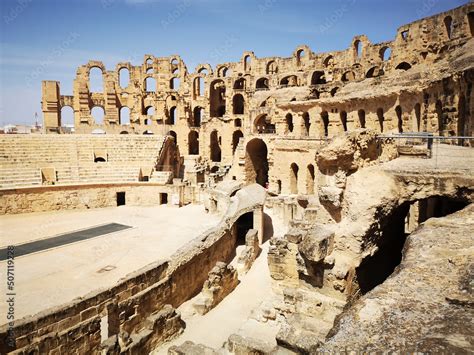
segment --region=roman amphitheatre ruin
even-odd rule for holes
[[[474,232],[474,2],[400,27],[390,42],[373,43],[364,35],[354,37],[347,49],[321,54],[302,44],[288,57],[259,58],[252,52],[244,52],[239,62],[197,66],[192,73],[178,55],[159,57],[146,54],[140,66],[122,62],[110,71],[99,61],[91,61],[77,69],[72,96],[62,95],[59,81],[42,81],[43,134],[0,136],[1,161],[0,206],[2,216],[2,270],[8,266],[7,245],[15,245],[14,322],[2,317],[0,353],[27,354],[307,354],[322,352],[412,352],[468,353],[474,351],[473,303]],[[60,114],[68,107],[74,111],[74,134],[65,134]],[[88,73],[100,69],[103,81],[102,91],[92,93]],[[2,301],[0,314],[8,314],[11,305]],[[104,112],[103,123],[93,116],[98,109]],[[124,123],[125,110],[129,112],[130,122]],[[125,75],[128,85],[119,85]]]

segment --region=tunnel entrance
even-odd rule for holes
[[[263,140],[256,138],[248,143],[246,147],[245,169],[246,171],[246,181],[249,183],[257,183],[266,188],[268,181],[268,160],[267,156],[268,152],[267,147]]]
[[[429,198],[413,202],[405,202],[393,211],[390,215],[383,218],[380,222],[382,230],[378,238],[377,244],[378,250],[371,256],[366,257],[356,269],[356,276],[361,293],[365,294],[386,280],[400,263],[402,259],[402,251],[406,240],[410,233],[416,229],[418,225],[433,217],[443,217],[458,211],[467,206],[467,202],[446,197],[435,196]]]
[[[253,229],[253,212],[248,212],[239,217],[236,223],[236,246],[245,245],[245,239],[247,232],[251,229]]]

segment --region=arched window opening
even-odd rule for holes
[[[380,128],[380,132],[383,133],[384,129],[384,120],[385,120],[384,116],[384,112],[382,108],[378,108],[377,111],[377,115]]]
[[[234,122],[234,126],[237,127],[242,127],[242,120],[240,119],[235,119]]]
[[[307,175],[306,188],[306,192],[308,195],[312,195],[314,194],[315,174],[315,169],[313,165],[311,164],[310,163],[307,167]]]
[[[444,18],[444,22],[448,39],[451,39],[453,27],[453,21],[451,16],[448,16]]]
[[[289,87],[297,86],[297,77],[293,75],[283,78],[280,82],[280,84],[283,88],[284,87],[291,86]]]
[[[92,92],[100,92],[100,93],[104,91],[103,78],[103,73],[101,69],[97,67],[92,67],[89,72],[89,91]]]
[[[245,102],[244,97],[240,94],[238,94],[234,96],[233,101],[233,113],[236,114],[244,114],[245,108]]]
[[[474,37],[474,12],[469,12],[467,15],[468,22],[470,31],[472,37]]]
[[[304,135],[309,136],[310,131],[310,127],[311,125],[309,113],[305,112],[302,117],[303,117],[304,129],[305,129],[304,134]]]
[[[305,56],[306,54],[304,50],[302,49],[301,49],[297,51],[297,65],[301,65],[302,61],[302,60]]]
[[[210,111],[211,117],[224,117],[226,110],[226,88],[224,82],[221,80],[216,80],[211,84],[210,91]]]
[[[202,116],[203,108],[199,107],[195,107],[193,111],[193,122],[192,126],[195,127],[200,127],[201,125]]]
[[[333,65],[334,64],[334,60],[333,56],[329,55],[331,56],[326,57],[326,58],[323,63],[326,68]]]
[[[343,127],[344,132],[347,132],[347,112],[345,111],[341,111],[340,113],[340,117],[341,123]]]
[[[247,55],[244,60],[244,70],[246,71],[250,71],[251,69],[251,57],[248,55]]]
[[[72,107],[68,106],[64,106],[61,108],[60,117],[60,126],[62,127],[66,127],[72,129],[74,128],[74,123],[75,125],[74,118],[74,112]]]
[[[356,40],[354,43],[354,49],[356,58],[361,58],[363,46],[360,40]]]
[[[173,58],[171,61],[171,64],[174,65],[178,65],[179,63],[178,59],[177,58]]]
[[[382,61],[386,61],[390,59],[391,55],[391,48],[389,47],[383,47],[380,51],[380,57]]]
[[[171,79],[170,84],[170,89],[175,90],[179,90],[180,86],[180,79],[176,77],[175,77]]]
[[[144,121],[144,124],[147,125],[151,125],[152,124],[152,120],[148,118],[147,117]]]
[[[151,77],[147,77],[145,81],[145,91],[148,92],[156,92],[156,81],[155,79]]]
[[[268,115],[264,114],[263,114],[256,119],[254,129],[255,127],[255,133],[262,134],[267,134],[265,133],[271,134],[275,133],[275,126],[272,122]]]
[[[200,97],[204,96],[205,88],[204,83],[204,79],[200,77],[196,77],[194,83],[194,92],[196,97]]]
[[[234,90],[244,90],[246,86],[246,80],[243,78],[239,78],[239,79],[235,81],[234,86]]]
[[[148,65],[152,65],[153,63],[153,59],[151,58],[147,58],[145,63],[148,67]]]
[[[408,40],[409,31],[407,30],[405,30],[400,33],[400,34],[403,40],[406,41]]]
[[[398,105],[395,110],[396,112],[398,125],[398,129],[399,133],[403,133],[403,123],[402,110],[401,106]]]
[[[261,78],[257,80],[256,85],[256,89],[259,90],[265,89],[269,89],[269,82],[267,78]]]
[[[153,74],[154,72],[154,71],[153,67],[151,67],[146,70],[146,74]]]
[[[293,117],[289,112],[286,116],[286,122],[287,128],[289,133],[293,132],[294,127],[293,118]]]
[[[210,149],[211,161],[214,162],[221,162],[221,149],[219,140],[218,133],[217,131],[213,131],[210,136]]]
[[[327,111],[323,111],[322,113],[321,111],[321,120],[323,127],[324,135],[326,138],[329,134],[328,129],[329,131],[329,115]]]
[[[267,64],[266,73],[269,74],[277,74],[278,72],[278,67],[275,61],[271,61]]]
[[[130,125],[130,110],[128,107],[124,106],[125,107],[121,107],[119,114],[119,120],[121,125]]]
[[[292,163],[290,167],[290,193],[293,194],[298,194],[298,176],[299,168],[297,164],[296,163]]]
[[[175,131],[171,130],[166,134],[169,136],[173,138],[175,144],[177,144],[177,133]]]
[[[268,181],[268,173],[269,169],[268,160],[268,150],[266,145],[263,140],[256,138],[248,142],[246,148],[245,164],[246,182],[249,183],[257,183],[266,188]]]
[[[176,107],[171,107],[169,111],[169,116],[167,122],[166,120],[166,124],[173,125],[175,125],[177,121],[177,111]]]
[[[104,108],[99,106],[94,106],[91,111],[91,115],[96,125],[100,125],[104,124],[104,117],[105,115]]]
[[[327,84],[326,83],[325,75],[324,71],[316,71],[312,74],[311,85]]]
[[[208,70],[205,68],[200,68],[198,72],[199,74],[208,75]]]
[[[277,180],[277,194],[280,195],[282,191],[282,182],[281,180]]]
[[[121,68],[119,71],[119,84],[122,89],[124,89],[128,87],[129,85],[130,77],[130,73],[128,69],[129,68]]]
[[[339,89],[340,88],[336,87],[332,89],[331,89],[330,93],[332,98],[333,97],[334,97],[338,91]]]
[[[374,66],[368,70],[366,74],[366,78],[371,78],[380,76],[384,74],[384,73],[383,69],[378,68],[380,67]]]
[[[362,128],[366,128],[366,114],[364,110],[363,109],[359,109],[361,110],[358,110],[358,116],[361,129]]]
[[[396,66],[396,70],[402,70],[406,71],[410,69],[411,69],[412,66],[408,63],[406,62],[402,62]]]
[[[344,73],[341,79],[344,82],[348,82],[353,81],[355,80],[355,76],[354,72],[350,71],[348,71]]]
[[[242,138],[244,137],[243,133],[239,130],[238,130],[233,133],[232,144],[232,151],[234,155],[235,153],[235,152],[241,139]]]
[[[188,154],[191,155],[199,155],[199,133],[193,130],[189,132],[188,137]]]
[[[153,106],[149,106],[145,108],[145,114],[148,116],[154,116],[155,114],[155,108]]]

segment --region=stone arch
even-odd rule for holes
[[[278,72],[278,67],[275,61],[269,61],[266,68],[266,73],[270,75],[279,73]]]
[[[331,55],[330,55],[326,57],[323,62],[324,67],[326,67],[326,68],[334,64],[334,57]]]
[[[154,116],[155,114],[155,110],[154,106],[150,105],[150,106],[145,107],[145,115],[150,116]]]
[[[453,20],[451,16],[446,16],[443,21],[444,23],[446,32],[448,39],[451,39],[453,27]]]
[[[226,110],[226,89],[224,81],[220,80],[216,80],[211,83],[210,90],[210,111],[211,117],[224,117]]]
[[[105,111],[103,107],[101,106],[93,106],[91,110],[91,115],[96,125],[100,125],[104,124],[105,115]]]
[[[310,164],[307,166],[306,185],[306,192],[308,195],[312,195],[314,194],[315,174],[315,170],[314,165]]]
[[[130,125],[130,108],[126,106],[122,106],[120,109],[119,114],[119,121],[121,125]]]
[[[371,78],[380,76],[384,74],[384,71],[377,66],[372,66],[367,72],[365,76],[367,78]]]
[[[239,115],[244,114],[245,110],[245,102],[244,97],[240,94],[236,94],[233,98],[233,114]]]
[[[194,79],[194,96],[196,97],[200,97],[204,96],[205,90],[205,85],[204,78],[203,78],[199,76]]]
[[[263,77],[263,78],[258,79],[256,83],[256,89],[269,89],[269,82],[267,78]]]
[[[352,71],[346,71],[342,76],[341,80],[344,82],[348,82],[356,80],[355,79],[355,73]]]
[[[200,127],[201,125],[202,118],[204,109],[202,107],[196,106],[193,111],[193,115],[192,126],[195,127]]]
[[[289,75],[281,79],[280,84],[282,86],[298,86],[298,81],[296,75]]]
[[[156,92],[156,79],[152,77],[147,77],[145,80],[145,91],[148,92]]]
[[[68,126],[70,127],[74,127],[75,123],[74,116],[74,111],[72,107],[68,105],[66,105],[61,107],[60,114],[59,119],[60,117],[60,127],[64,127]]]
[[[269,169],[268,160],[268,150],[266,145],[263,139],[255,138],[247,143],[246,148],[245,164],[246,180],[247,183],[257,183],[266,188],[268,181],[268,173]]]
[[[364,47],[363,49],[363,43],[359,40],[355,40],[353,46],[354,46],[354,50],[355,58],[357,58],[357,59],[361,58]]]
[[[234,83],[234,90],[245,90],[246,86],[246,82],[245,78],[238,78]]]
[[[188,135],[188,154],[191,155],[199,155],[199,134],[197,131],[193,130],[191,130]]]
[[[89,70],[88,76],[89,76],[88,80],[89,84],[89,92],[96,92],[100,93],[104,92],[104,87],[103,68],[102,68],[98,66],[91,66]]]
[[[270,119],[267,114],[261,114],[255,119],[254,124],[254,132],[259,134],[270,133],[275,133],[275,126]]]
[[[217,130],[213,130],[210,135],[210,157],[212,162],[221,162],[221,149]]]
[[[251,65],[252,59],[250,55],[246,55],[244,58],[244,70],[246,71],[250,71],[251,69]]]
[[[174,106],[169,109],[169,116],[165,123],[169,125],[175,125],[177,122],[177,108],[178,107]]]
[[[297,164],[296,163],[292,163],[290,167],[290,194],[298,194],[298,178],[299,168]]]
[[[406,71],[412,68],[411,64],[410,64],[406,62],[402,62],[398,64],[395,69],[398,70],[402,70]]]
[[[170,81],[170,89],[173,90],[179,90],[180,86],[180,81],[179,77],[172,77]]]
[[[325,74],[324,71],[314,71],[311,78],[311,85],[326,84]]]
[[[130,82],[130,70],[126,67],[121,67],[118,72],[119,80],[119,86],[123,89],[127,88],[129,86]]]
[[[380,59],[383,61],[388,61],[390,59],[391,55],[391,48],[387,46],[385,46],[381,48],[379,53],[380,55]]]
[[[241,130],[237,130],[233,132],[232,145],[232,151],[234,155],[236,150],[236,149],[239,143],[240,139],[244,137],[244,136]]]

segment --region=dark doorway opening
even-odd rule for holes
[[[416,212],[418,223],[421,223],[432,217],[443,217],[463,209],[467,204],[466,202],[446,197],[435,196],[429,198],[413,202],[405,202],[393,211],[389,216],[383,217],[380,223],[382,229],[377,244],[378,250],[371,256],[366,257],[356,269],[357,280],[362,294],[364,294],[381,284],[391,275],[402,260],[402,251],[409,233],[406,233],[406,226],[407,222],[410,218],[410,213]],[[416,211],[412,208],[417,206]]]
[[[160,205],[164,205],[168,203],[168,194],[166,193],[160,193]]]
[[[251,229],[253,229],[253,212],[249,212],[239,217],[239,218],[236,223],[236,244],[237,246],[241,245],[245,245],[245,239],[247,232]]]
[[[122,206],[126,204],[126,196],[125,192],[117,192],[116,194],[116,198],[117,206]]]
[[[268,181],[268,171],[269,169],[267,156],[268,152],[267,147],[263,140],[256,138],[248,143],[246,147],[246,157],[245,162],[247,174],[246,180],[250,183],[257,183],[266,188]]]

